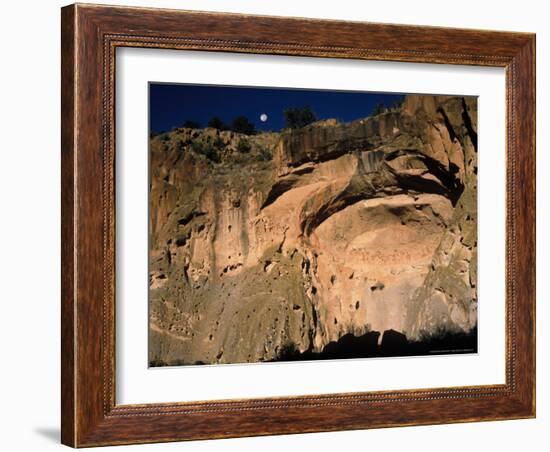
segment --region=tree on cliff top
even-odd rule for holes
[[[373,109],[371,115],[375,116],[383,113],[386,111],[386,107],[382,103],[378,103]]]
[[[240,133],[248,135],[252,135],[256,133],[256,129],[253,123],[251,123],[247,117],[243,116],[239,116],[233,120],[231,130],[237,133]]]
[[[228,128],[221,118],[215,116],[208,121],[208,127],[214,128],[220,130],[228,130]]]
[[[186,120],[182,125],[183,128],[199,129],[201,128],[201,124],[199,122],[191,120]]]
[[[307,105],[302,107],[295,107],[284,110],[285,124],[286,128],[296,129],[301,128],[316,121],[316,117],[310,106]]]

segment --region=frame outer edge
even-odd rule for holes
[[[518,176],[522,184],[515,194],[517,201],[517,215],[519,242],[518,251],[519,257],[517,302],[522,306],[518,313],[517,325],[521,329],[518,356],[519,364],[524,370],[526,379],[523,383],[519,394],[527,417],[536,418],[536,34],[531,34],[528,42],[517,55],[514,62],[518,69],[518,109],[519,117],[516,125],[518,140]]]
[[[61,176],[61,335],[61,443],[75,448],[77,444],[76,381],[76,290],[76,259],[75,220],[76,216],[75,201],[76,163],[76,117],[77,113],[76,98],[76,19],[76,4],[61,8]]]
[[[305,432],[355,429],[533,417],[535,400],[534,321],[534,260],[535,252],[534,207],[535,192],[534,173],[535,166],[534,143],[534,35],[503,34],[509,41],[495,52],[503,57],[498,60],[486,60],[476,65],[507,66],[512,60],[518,70],[514,77],[517,87],[518,113],[514,122],[514,146],[518,153],[518,161],[514,171],[520,186],[513,198],[517,202],[515,222],[523,250],[519,250],[516,280],[518,305],[519,384],[515,391],[495,397],[495,409],[505,409],[501,415],[491,412],[465,417],[456,412],[448,417],[433,419],[431,410],[461,397],[450,396],[438,401],[414,402],[412,408],[423,414],[423,418],[392,418],[380,424],[350,417],[348,404],[336,404],[333,409],[345,423],[339,426],[316,413],[310,420],[318,422],[304,428],[303,414],[294,408],[281,414],[281,408],[267,415],[269,408],[263,408],[255,415],[246,407],[233,419],[223,407],[211,410],[215,416],[197,413],[190,416],[166,412],[138,413],[134,416],[119,416],[115,407],[105,406],[105,378],[110,376],[113,368],[101,366],[104,354],[110,350],[109,341],[100,343],[97,337],[99,327],[103,340],[107,332],[98,310],[103,289],[98,286],[97,262],[107,257],[96,249],[94,233],[99,231],[100,219],[94,210],[111,186],[97,187],[100,171],[107,163],[99,152],[101,120],[105,107],[99,88],[103,76],[97,73],[98,64],[105,64],[102,40],[112,30],[149,31],[164,24],[177,35],[181,32],[163,14],[161,24],[142,24],[135,15],[127,18],[121,9],[96,5],[72,5],[62,9],[62,268],[62,380],[62,443],[74,447],[171,441]],[[402,54],[390,54],[387,60],[406,61],[407,48]],[[242,52],[248,48],[232,45],[219,51]],[[454,65],[456,61],[469,61],[466,55],[457,55],[458,60],[446,61],[444,57],[440,62]],[[290,418],[301,420],[298,426],[288,427]],[[434,57],[427,53],[417,59],[422,62]],[[159,10],[145,9],[158,19]],[[297,52],[307,57],[311,52],[301,49]],[[326,412],[329,408],[319,405],[315,410]],[[258,425],[258,416],[267,418]],[[217,19],[223,19],[225,14],[215,14]],[[203,31],[199,31],[200,39],[205,40]],[[472,396],[470,406],[478,399]],[[371,25],[385,29],[385,25]],[[361,59],[375,59],[360,55]],[[275,424],[267,425],[270,418]],[[268,45],[285,45],[280,42]],[[408,26],[398,26],[405,31]],[[381,409],[373,404],[373,410]]]
[[[531,55],[532,59],[532,103],[532,147],[533,161],[532,174],[534,187],[533,192],[533,208],[534,216],[532,228],[533,238],[533,270],[531,276],[532,280],[534,297],[532,302],[533,316],[533,328],[531,342],[534,366],[533,371],[533,384],[531,396],[532,398],[532,411],[533,417],[536,417],[536,406],[537,402],[536,395],[537,380],[536,367],[536,320],[537,316],[536,309],[536,255],[537,251],[536,246],[536,185],[536,122],[536,34],[534,34],[532,41],[532,51]]]

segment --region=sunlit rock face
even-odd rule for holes
[[[179,129],[151,139],[150,226],[150,359],[151,365],[252,362],[280,359],[283,350],[293,349],[296,353],[319,353],[339,338],[378,332],[392,331],[402,333],[412,342],[451,332],[470,332],[477,324],[476,264],[477,238],[476,176],[477,172],[477,111],[475,98],[408,96],[400,108],[346,124],[329,119],[296,130],[247,136],[210,129]]]

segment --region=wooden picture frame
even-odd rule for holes
[[[62,8],[62,370],[62,443],[75,447],[155,442],[461,422],[529,418],[535,416],[535,38],[534,34],[210,13],[76,4]],[[115,50],[119,47],[138,47],[302,56],[501,67],[506,69],[506,195],[506,383],[501,385],[354,393],[205,402],[179,402],[143,405],[116,405],[115,400],[115,179],[114,168],[115,150],[114,117]]]

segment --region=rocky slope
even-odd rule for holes
[[[298,130],[248,136],[212,129],[178,129],[151,139],[150,224],[150,361],[152,365],[250,362],[280,359],[283,350],[293,349],[296,353],[318,353],[341,338],[379,332],[381,342],[384,332],[400,332],[413,342],[448,333],[470,332],[477,326],[476,249],[477,106],[475,98],[419,96],[408,96],[401,108],[346,124],[330,120],[318,122]]]

